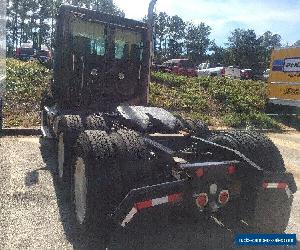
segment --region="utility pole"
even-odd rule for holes
[[[153,44],[153,38],[154,20],[154,8],[156,4],[157,0],[151,0],[149,5],[148,12],[148,27],[149,33],[148,31],[150,43],[150,66],[152,65],[153,55],[154,55]]]
[[[153,35],[154,17],[154,8],[157,1],[158,0],[151,0],[148,9],[148,20],[147,24],[148,30],[147,34],[148,36],[147,46],[149,46],[149,51],[148,53],[149,59],[146,66],[148,72],[147,77],[148,77],[147,82],[150,83],[150,73],[152,64],[153,56]],[[148,86],[146,97],[145,100],[145,104],[149,102],[149,83]]]
[[[50,44],[50,50],[52,54],[53,46],[53,32],[54,26],[53,28],[54,24],[54,0],[52,0],[51,13],[51,29]]]

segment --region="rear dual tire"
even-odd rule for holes
[[[74,172],[74,176],[71,191],[72,203],[74,218],[78,227],[84,231],[88,231],[93,228],[98,228],[96,229],[106,235],[111,227],[109,216],[129,191],[131,189],[147,182],[145,175],[149,171],[147,162],[148,156],[146,146],[142,139],[134,131],[120,130],[109,135],[105,131],[87,130],[81,133],[77,141]]]
[[[99,115],[90,115],[86,117],[83,117],[79,115],[63,115],[65,116],[58,117],[57,146],[58,182],[63,186],[67,193],[67,197],[69,197],[70,189],[70,184],[72,181],[73,174],[72,171],[72,167],[76,159],[74,157],[75,151],[74,149],[78,135],[86,128],[92,130],[99,129],[103,130],[107,129],[105,121],[103,117]]]
[[[63,187],[66,192],[68,199],[70,192],[70,180],[72,176],[71,169],[72,165],[74,165],[74,146],[78,135],[83,129],[82,121],[79,115],[66,115],[58,118],[57,144],[57,172],[58,180],[59,184]]]

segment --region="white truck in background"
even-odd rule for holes
[[[199,76],[220,76],[232,78],[239,78],[241,77],[241,73],[239,68],[232,66],[225,67],[220,64],[214,64],[207,62],[209,63],[201,63],[197,68],[198,77]]]

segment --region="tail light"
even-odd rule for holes
[[[221,71],[221,76],[225,76],[225,68],[222,68]]]
[[[219,203],[222,204],[226,204],[228,202],[229,198],[229,194],[228,190],[222,190],[219,195],[218,200]]]
[[[204,169],[202,168],[198,168],[195,172],[197,177],[201,177],[204,176]]]
[[[227,173],[230,175],[234,174],[235,172],[236,174],[236,170],[237,170],[235,165],[230,165],[227,169]]]
[[[206,193],[200,193],[196,199],[196,205],[201,208],[205,207],[207,205],[208,201],[208,197]]]

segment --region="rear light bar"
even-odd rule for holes
[[[123,220],[121,224],[122,227],[125,227],[126,223],[129,223],[134,216],[137,212],[142,210],[148,208],[167,203],[173,203],[178,202],[182,200],[182,193],[175,193],[177,194],[173,194],[158,198],[148,200],[139,202],[136,202],[133,207]]]
[[[238,169],[237,164],[240,162],[234,161],[214,162],[203,162],[191,163],[187,163],[183,161],[179,161],[177,160],[181,158],[175,159],[177,157],[173,157],[177,165],[176,166],[178,169],[187,173],[191,176],[198,177],[202,177],[204,176],[209,172],[222,174],[235,175]]]

